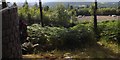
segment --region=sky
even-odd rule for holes
[[[96,0],[41,0],[43,3],[46,2],[94,2]],[[97,0],[99,2],[119,2],[120,0]],[[25,2],[25,0],[5,0],[8,2]],[[39,2],[39,0],[26,0],[29,2]]]

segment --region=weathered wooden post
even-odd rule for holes
[[[21,60],[22,56],[21,46],[19,38],[19,22],[17,21],[19,21],[18,17],[18,13],[16,12],[18,12],[17,7],[12,7],[8,8],[5,8],[0,11],[1,14],[2,12],[2,60],[6,60],[13,59],[14,60],[15,57],[15,60]]]
[[[44,27],[43,20],[42,8],[42,4],[41,0],[39,0],[39,2],[40,14],[41,26]]]
[[[96,35],[97,33],[97,0],[95,0],[95,4],[94,13],[94,29]]]
[[[5,0],[3,1],[2,2],[2,9],[6,7],[7,7],[7,5],[6,0]]]

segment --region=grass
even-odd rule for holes
[[[114,42],[110,41],[112,42],[108,42],[105,40],[101,40],[97,43],[103,46],[105,48],[107,48],[114,52],[114,53],[119,54],[120,52],[120,46],[118,45],[119,44]]]
[[[51,51],[47,52],[41,52],[38,54],[33,54],[23,55],[23,58],[41,58],[46,59],[44,58],[53,59],[61,59],[59,60],[67,58],[69,58],[67,57],[72,58],[77,58],[81,59],[90,58],[119,58],[120,56],[120,55],[116,55],[119,54],[120,54],[120,52],[119,53],[118,50],[118,46],[114,43],[108,43],[103,41],[99,41],[99,42],[90,46],[83,49],[81,48],[82,49],[77,49],[73,51],[69,50],[64,51],[56,50]],[[119,52],[120,50],[120,49],[119,47]]]
[[[68,50],[60,51],[61,50],[56,50],[45,52],[40,52],[37,54],[33,54],[23,55],[23,58],[42,58],[45,59],[43,58],[54,59],[58,59],[62,60],[62,59],[70,57],[68,58],[78,58],[82,59],[89,58],[119,58],[120,56],[120,47],[117,43],[113,42],[108,41],[110,42],[106,41],[108,40],[101,39],[101,40],[94,44],[85,48],[77,49],[73,50],[75,51]],[[82,24],[87,24],[88,22],[84,23]]]

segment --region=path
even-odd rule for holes
[[[96,44],[94,45],[89,47],[85,49],[78,50],[74,51],[60,51],[62,52],[58,51],[60,52],[55,52],[51,54],[51,52],[45,53],[34,55],[35,54],[31,55],[23,55],[23,58],[44,58],[45,59],[46,58],[54,60],[55,59],[62,59],[62,60],[66,58],[71,58],[69,57],[74,58],[83,59],[87,60],[86,59],[88,60],[88,59],[89,57],[90,59],[89,60],[93,60],[93,59],[97,58],[98,59],[102,58],[101,59],[105,58],[104,59],[110,58],[108,59],[115,59],[113,60],[117,59],[116,60],[120,59],[120,57],[119,59],[120,55],[114,53],[108,49],[106,48],[102,48],[104,47],[98,44]],[[63,55],[68,54],[70,55],[67,57]]]
[[[98,21],[102,21],[111,20],[118,20],[118,19],[120,16],[115,17],[109,16],[97,16]],[[84,16],[80,18],[77,19],[80,21],[85,21],[83,20],[89,21],[93,19],[92,16]]]

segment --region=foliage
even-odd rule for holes
[[[89,11],[92,16],[94,13],[95,8],[95,4],[93,4],[90,6],[90,10]]]
[[[120,10],[113,8],[101,8],[97,9],[97,15],[120,15],[118,14]],[[92,15],[93,15],[94,6],[89,7],[91,8],[86,8],[78,9],[78,11],[77,15],[89,15],[87,16]]]
[[[43,46],[46,45],[50,45],[48,46],[52,48],[50,49],[54,48],[52,49],[65,49],[69,48],[72,49],[76,47],[77,48],[85,46],[86,44],[89,45],[90,43],[91,41],[91,43],[94,42],[94,35],[92,31],[88,30],[86,29],[88,28],[84,28],[80,25],[73,27],[72,27],[68,29],[61,27],[46,27],[48,26],[44,27],[41,27],[41,26],[37,24],[33,24],[33,25],[28,27],[28,33],[30,34],[28,34],[32,43],[37,43]],[[79,27],[77,26],[81,26],[81,28]]]
[[[48,11],[49,10],[49,6],[45,6],[44,9],[44,11]]]
[[[97,14],[100,15],[117,15],[117,10],[114,8],[100,8],[99,10],[98,8]]]
[[[90,15],[91,13],[89,12],[91,12],[89,8],[81,8],[83,9],[78,9],[78,11],[77,15]]]
[[[70,19],[71,19],[69,14],[68,13],[68,12],[63,5],[60,5],[56,6],[56,8],[53,8],[55,9],[51,11],[48,6],[45,6],[42,12],[43,12],[43,21],[44,25],[53,26],[61,26],[68,27],[70,23]],[[40,12],[37,4],[36,4],[31,8],[28,7],[28,3],[26,2],[23,7],[19,8],[18,12],[19,14],[20,19],[25,20],[27,21],[29,25],[33,24],[34,23],[40,23]],[[30,21],[32,22],[29,22]]]
[[[120,35],[120,34],[117,34],[120,32],[120,28],[118,28],[118,22],[113,20],[114,21],[107,21],[98,23],[98,25],[99,29],[98,27],[100,34],[100,36],[108,41],[119,42],[119,39],[118,39]]]
[[[91,22],[84,22],[75,26],[70,27],[70,23],[75,23],[76,19],[77,21],[76,16],[79,15],[88,15],[93,14],[94,6],[95,5],[91,5],[91,7],[89,8],[74,9],[71,5],[69,10],[64,7],[64,5],[57,5],[55,8],[51,9],[50,10],[48,6],[44,7],[43,11],[43,20],[45,27],[41,27],[41,25],[34,23],[39,23],[40,21],[40,11],[37,4],[36,3],[33,7],[29,8],[28,3],[26,2],[23,7],[19,8],[18,12],[20,20],[26,20],[28,23],[29,24],[28,29],[28,34],[31,42],[35,44],[36,43],[40,44],[40,46],[44,46],[48,45],[52,49],[65,49],[70,48],[70,49],[82,47],[88,44],[88,45],[93,43],[95,42],[95,38],[93,32],[93,26]],[[102,38],[108,41],[120,42],[120,27],[117,26],[120,24],[120,22],[114,21],[105,21],[103,22],[98,22],[98,32],[100,37],[98,38]],[[99,8],[97,12],[98,15],[110,15],[115,14],[120,11],[116,11],[116,9],[112,8]],[[65,28],[65,27],[69,27],[70,28]]]
[[[71,7],[70,5],[68,9],[66,9],[64,5],[60,4],[53,8],[48,6],[43,7],[43,12],[42,10],[43,14],[43,22],[45,26],[60,26],[67,27],[74,26],[74,23],[75,25],[77,18],[76,20],[76,16],[81,15],[89,15],[93,14],[94,6],[94,4],[93,4],[88,8],[81,8],[77,9],[73,8],[72,4]],[[22,20],[26,20],[29,26],[30,25],[35,23],[39,23],[41,22],[40,19],[40,11],[38,6],[37,3],[32,7],[31,8],[29,7],[27,2],[25,2],[22,8],[21,6],[18,10],[19,18]],[[114,15],[119,13],[119,10],[118,10],[114,8],[101,8],[97,10],[97,14],[100,15]]]
[[[55,9],[53,14],[53,11],[50,16],[49,14],[49,18],[51,22],[54,26],[62,26],[67,27],[69,25],[70,17],[68,13],[67,12],[67,11],[63,5],[58,5],[58,7],[57,5]]]

